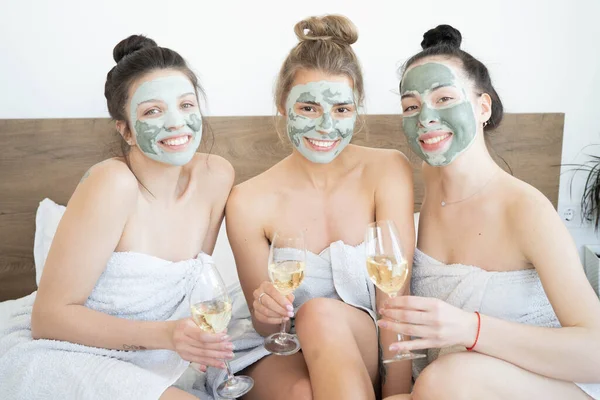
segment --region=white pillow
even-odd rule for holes
[[[36,283],[39,284],[46,258],[59,223],[65,211],[66,207],[57,204],[50,199],[46,198],[40,202],[36,215],[36,228],[34,240],[34,261],[36,272]]]

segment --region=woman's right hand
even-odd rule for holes
[[[264,281],[253,293],[254,300],[253,304],[254,316],[260,322],[267,324],[280,324],[288,320],[294,316],[293,309],[293,302],[294,298],[293,294],[285,296],[276,289],[270,281]]]
[[[210,366],[222,369],[227,368],[222,360],[231,360],[234,356],[232,351],[234,347],[225,331],[217,334],[205,332],[196,325],[191,318],[186,318],[174,321],[169,321],[169,337],[171,341],[171,349],[178,353],[184,360],[199,364],[200,370],[205,370],[205,366]]]

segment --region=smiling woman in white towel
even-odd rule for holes
[[[234,180],[233,167],[221,157],[196,152],[202,139],[203,124],[198,95],[202,93],[196,77],[179,54],[143,36],[132,36],[118,43],[113,53],[116,64],[107,75],[105,94],[109,110],[126,149],[123,156],[109,159],[90,168],[71,197],[50,249],[31,316],[28,310],[16,316],[14,328],[0,340],[0,373],[4,398],[69,399],[189,399],[195,397],[172,386],[191,362],[223,368],[223,359],[232,358],[232,345],[224,334],[203,333],[189,318],[189,305],[186,300],[194,275],[199,269],[201,255],[212,253],[228,196]]]
[[[415,340],[393,344],[395,348],[410,350],[428,349],[428,366],[414,362],[417,378],[413,393],[414,399],[579,399],[600,398],[600,304],[585,276],[574,243],[550,202],[539,191],[505,172],[493,161],[485,145],[484,133],[500,125],[502,117],[502,105],[485,66],[460,48],[461,36],[456,29],[444,24],[425,33],[421,52],[409,59],[404,67],[401,84],[404,133],[412,150],[424,160],[425,197],[422,205],[417,247],[413,263],[412,295],[389,300],[384,309],[380,327],[414,336]]]
[[[300,42],[293,48],[282,66],[276,88],[276,106],[287,123],[286,133],[293,147],[292,154],[262,174],[234,188],[227,205],[227,229],[244,293],[251,308],[254,326],[259,333],[265,336],[278,331],[282,321],[295,317],[295,328],[303,350],[287,357],[269,355],[247,368],[244,373],[253,377],[257,384],[245,399],[374,399],[378,375],[378,339],[374,321],[375,289],[367,277],[363,242],[366,226],[375,220],[389,219],[396,222],[407,255],[412,258],[414,239],[412,170],[404,155],[394,150],[371,149],[350,144],[363,96],[363,82],[359,63],[351,47],[358,37],[355,26],[341,15],[308,18],[295,25],[295,32]],[[308,251],[304,280],[293,296],[284,297],[270,284],[267,269],[270,242],[275,232],[304,232]],[[385,393],[401,393],[410,391],[410,363],[396,363],[391,368],[406,378],[384,384]],[[381,341],[389,346],[395,335],[389,332]]]

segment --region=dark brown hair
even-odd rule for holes
[[[439,55],[457,59],[462,63],[462,67],[466,74],[474,83],[479,94],[487,93],[492,100],[491,115],[483,131],[489,131],[494,129],[499,126],[503,117],[503,106],[499,96],[494,88],[492,84],[490,75],[486,66],[467,52],[463,51],[460,47],[462,40],[462,35],[458,30],[449,25],[440,25],[435,28],[428,31],[423,35],[423,39],[421,43],[422,51],[411,57],[404,65],[401,70],[402,76],[408,67],[417,61],[427,57]]]

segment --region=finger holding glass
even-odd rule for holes
[[[367,228],[365,237],[366,263],[368,274],[372,282],[383,292],[387,294],[390,298],[394,298],[402,289],[407,281],[409,274],[408,263],[403,254],[399,239],[397,229],[393,221],[385,220],[369,224]],[[383,360],[383,363],[389,363],[397,361],[421,358],[426,356],[423,354],[415,354],[408,351],[397,353],[393,358]],[[402,341],[402,335],[398,332],[398,342]]]
[[[288,321],[294,315],[293,310],[293,302],[294,298],[293,294],[285,296],[276,289],[272,282],[266,281],[261,284],[253,293],[254,300],[253,304],[254,316],[258,321],[266,324],[277,325]]]
[[[196,281],[189,298],[192,316],[192,318],[198,327],[204,331],[215,334],[224,332],[230,322],[232,314],[232,302],[221,277],[213,263],[203,262],[202,269],[196,276]],[[254,382],[252,378],[245,376],[234,376],[229,364],[225,359],[223,361],[227,370],[228,378],[217,387],[217,392],[222,398],[233,399],[242,396],[252,389]]]
[[[281,323],[280,332],[271,335],[265,339],[265,348],[273,354],[282,355],[290,355],[299,351],[300,345],[297,335],[286,333],[287,320],[285,318],[293,316],[293,310],[287,302],[286,297],[292,295],[293,291],[300,286],[304,278],[304,274],[306,255],[306,248],[303,233],[290,236],[285,236],[276,232],[273,236],[271,243],[268,264],[268,273],[273,287],[279,294],[275,294],[266,284],[266,294],[271,293],[271,296],[263,295],[258,303],[274,300],[281,306],[285,306],[286,316]],[[274,304],[270,305],[275,308]]]

